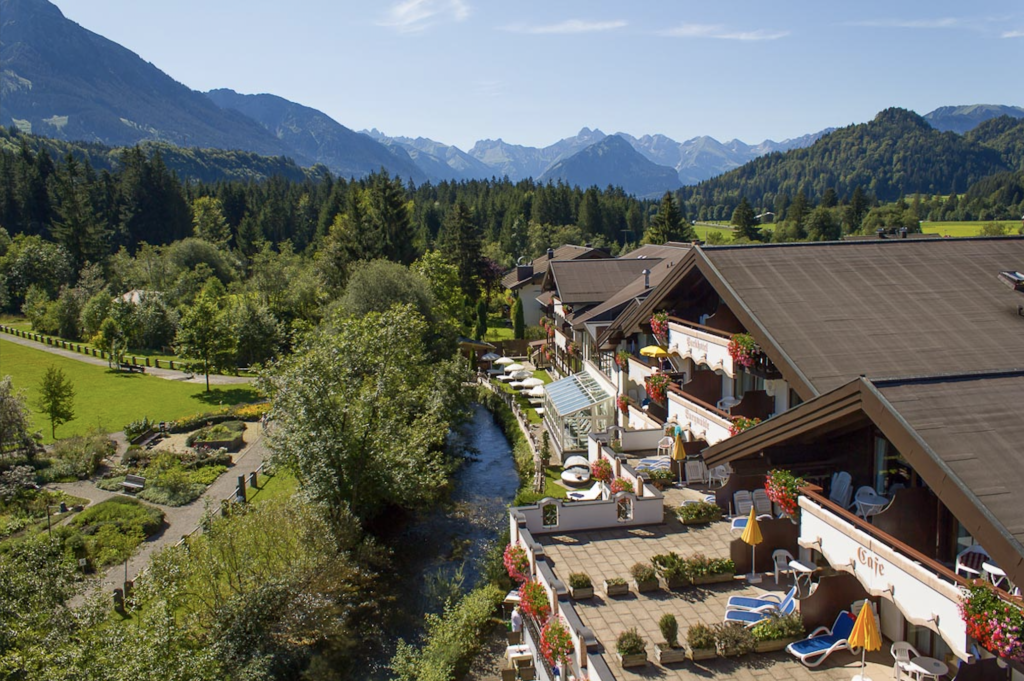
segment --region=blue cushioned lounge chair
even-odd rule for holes
[[[821,664],[832,652],[843,649],[853,651],[848,642],[856,621],[853,615],[846,611],[842,611],[836,619],[831,629],[820,627],[811,633],[809,637],[791,644],[785,650],[797,657],[803,664],[809,667],[815,667]]]
[[[736,596],[730,597],[727,603],[727,610],[756,611],[768,609],[781,609],[789,607],[789,602],[794,600],[796,595],[796,589],[794,586],[785,596],[780,598],[777,594],[767,594],[761,598],[757,598]]]
[[[788,597],[779,604],[771,603],[754,610],[727,610],[724,617],[724,622],[741,622],[749,628],[774,614],[787,615],[795,612],[796,606],[796,600],[792,597]]]

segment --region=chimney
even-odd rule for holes
[[[547,256],[549,261],[553,260],[554,256],[554,249],[550,247],[547,250]]]
[[[907,238],[908,230],[905,226],[900,229],[900,238],[905,239]]]
[[[534,273],[532,263],[525,265],[517,265],[517,272],[516,277],[517,281],[523,281],[532,278]]]
[[[650,288],[650,277],[651,271],[645,268],[642,272],[644,279],[644,288],[645,290]]]

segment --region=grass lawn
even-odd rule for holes
[[[514,331],[512,327],[507,325],[508,319],[498,316],[488,316],[488,329],[483,340],[486,341],[494,341],[513,340],[514,336]]]
[[[202,384],[178,382],[140,374],[126,374],[9,342],[0,334],[0,375],[11,375],[15,388],[27,391],[35,429],[42,431],[45,442],[51,442],[49,421],[35,407],[40,382],[47,368],[52,365],[62,369],[75,387],[74,420],[58,428],[57,433],[60,437],[84,434],[92,430],[103,432],[120,431],[125,424],[146,416],[157,421],[174,419],[227,405],[256,401],[259,396],[255,389],[247,385],[214,386],[207,394]]]
[[[977,236],[980,232],[982,227],[993,221],[963,221],[961,222],[922,222],[922,231],[927,234],[947,235],[953,237],[966,237]],[[1021,220],[1004,220],[999,222],[1009,228],[1009,234],[1017,234],[1017,230],[1021,227]]]
[[[272,476],[258,476],[260,487],[256,489],[246,486],[247,501],[263,502],[274,499],[291,497],[298,488],[298,481],[292,474],[286,471],[280,470]]]
[[[545,469],[545,485],[544,496],[549,496],[553,498],[566,498],[568,490],[560,484],[561,478],[561,469],[554,466],[550,466]]]
[[[706,241],[709,233],[716,232],[720,234],[725,238],[726,242],[731,241],[735,232],[732,227],[723,225],[723,226],[712,225],[708,223],[699,223],[693,227],[696,231],[699,239]]]

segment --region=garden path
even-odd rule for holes
[[[35,349],[40,350],[93,365],[106,367],[110,366],[106,360],[84,355],[73,351],[55,347],[17,336],[3,335],[2,340],[7,341]],[[181,371],[151,367],[146,367],[146,374],[169,380],[201,384],[205,384],[205,376],[201,374],[189,374]],[[234,376],[229,376],[210,374],[210,385],[231,385],[248,383],[252,381],[252,377]]]

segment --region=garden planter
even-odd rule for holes
[[[779,639],[755,642],[755,653],[765,653],[782,651],[790,644],[801,639],[791,638],[784,639]]]
[[[680,519],[679,522],[683,525],[689,526],[690,525],[706,525],[713,521],[712,520],[704,519],[685,519],[687,520]],[[721,518],[717,518],[717,520]]]
[[[592,598],[594,595],[594,590],[593,586],[588,586],[590,587],[569,588],[571,598],[574,600],[579,600]]]
[[[657,579],[640,582],[633,580],[633,585],[637,593],[641,593],[658,590],[660,585]]]
[[[647,662],[647,653],[642,653],[631,655],[623,655],[617,652],[617,656],[620,662],[621,667],[625,668],[634,667],[646,666]]]
[[[687,653],[686,649],[679,647],[673,648],[663,643],[659,643],[656,647],[656,661],[662,665],[682,662],[687,659]]]
[[[693,578],[693,585],[705,585],[730,582],[734,579],[735,575],[734,573],[724,573],[722,574],[697,576]]]
[[[681,589],[693,586],[693,581],[686,577],[678,576],[666,578],[666,584],[668,589]]]
[[[713,648],[707,649],[695,649],[687,647],[686,652],[686,658],[692,661],[696,661],[713,659],[717,657],[717,650]]]
[[[607,596],[617,596],[626,595],[629,591],[629,587],[627,583],[617,584],[609,584],[606,580],[604,583],[604,590]]]

